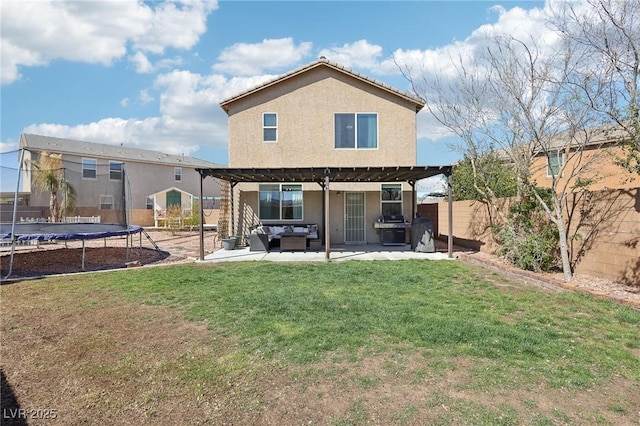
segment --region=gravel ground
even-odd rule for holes
[[[106,240],[86,240],[85,245],[85,271],[91,271],[147,265],[158,265],[188,262],[192,262],[199,258],[200,242],[198,231],[182,231],[174,233],[160,230],[146,230],[161,251],[155,250],[152,243],[142,234],[135,235],[128,251],[126,238],[114,238]],[[640,309],[640,286],[635,287],[600,278],[577,274],[571,283],[566,283],[560,274],[541,274],[522,271],[512,267],[497,257],[483,253],[471,253],[465,250],[456,248],[455,255],[464,261],[488,267],[517,279],[539,283],[560,288],[583,291],[625,303]],[[15,251],[11,279],[82,271],[82,244],[79,240],[66,243],[61,242],[19,247]],[[206,231],[204,242],[205,255],[221,248],[216,232]],[[3,247],[1,252],[2,274],[3,280],[8,271],[9,248]]]

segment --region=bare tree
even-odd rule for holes
[[[569,281],[572,277],[568,240],[568,227],[563,216],[568,198],[572,192],[581,188],[596,177],[593,166],[598,160],[597,156],[585,156],[585,149],[596,141],[595,115],[585,102],[577,99],[585,94],[568,83],[582,62],[582,57],[568,44],[542,49],[534,39],[521,40],[506,35],[487,35],[485,48],[470,58],[457,57],[447,64],[447,73],[439,75],[437,69],[434,76],[416,72],[409,65],[400,65],[403,74],[409,79],[416,94],[425,99],[427,110],[442,124],[462,139],[461,149],[472,161],[488,151],[496,151],[512,164],[517,177],[519,193],[534,197],[558,231],[560,255],[565,279]],[[532,178],[534,159],[539,156],[552,158],[562,152],[563,160],[560,169],[551,171],[551,202],[546,201],[538,192],[536,183]],[[480,188],[479,192],[485,192],[487,202],[494,203],[495,197],[490,188]],[[448,75],[446,81],[441,75]]]
[[[582,50],[584,61],[582,66],[572,82],[576,88],[584,92],[583,99],[589,102],[589,106],[602,117],[604,123],[611,124],[615,130],[610,137],[619,136],[621,146],[626,149],[626,157],[621,159],[621,163],[627,170],[640,174],[640,2],[636,0],[587,0],[586,3],[563,2],[553,3],[552,13],[549,21],[573,48]]]

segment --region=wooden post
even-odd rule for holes
[[[448,257],[453,259],[453,210],[452,212],[453,205],[452,185],[453,186],[452,170],[447,177],[448,189]]]

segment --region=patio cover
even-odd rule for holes
[[[370,182],[408,182],[413,188],[413,208],[415,212],[415,183],[419,180],[442,174],[448,178],[449,206],[449,234],[448,238],[449,246],[449,257],[452,257],[452,199],[451,184],[452,164],[444,166],[399,166],[359,167],[323,167],[267,168],[196,168],[201,177],[200,191],[202,196],[202,182],[207,177],[212,177],[230,182],[232,188],[238,183],[306,182],[317,182],[325,191],[325,213],[329,208],[329,194],[327,190],[331,182],[365,183]],[[325,251],[327,261],[330,257],[328,214],[325,214]],[[200,259],[204,261],[204,232],[201,215],[200,238]]]

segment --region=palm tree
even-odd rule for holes
[[[42,151],[37,162],[31,162],[34,168],[33,177],[33,182],[36,188],[41,190],[50,192],[50,209],[52,222],[58,222],[64,207],[64,212],[68,213],[73,211],[75,207],[76,197],[76,189],[64,178],[63,171],[62,155],[50,153],[47,151]],[[58,203],[58,193],[62,193],[63,203]]]

